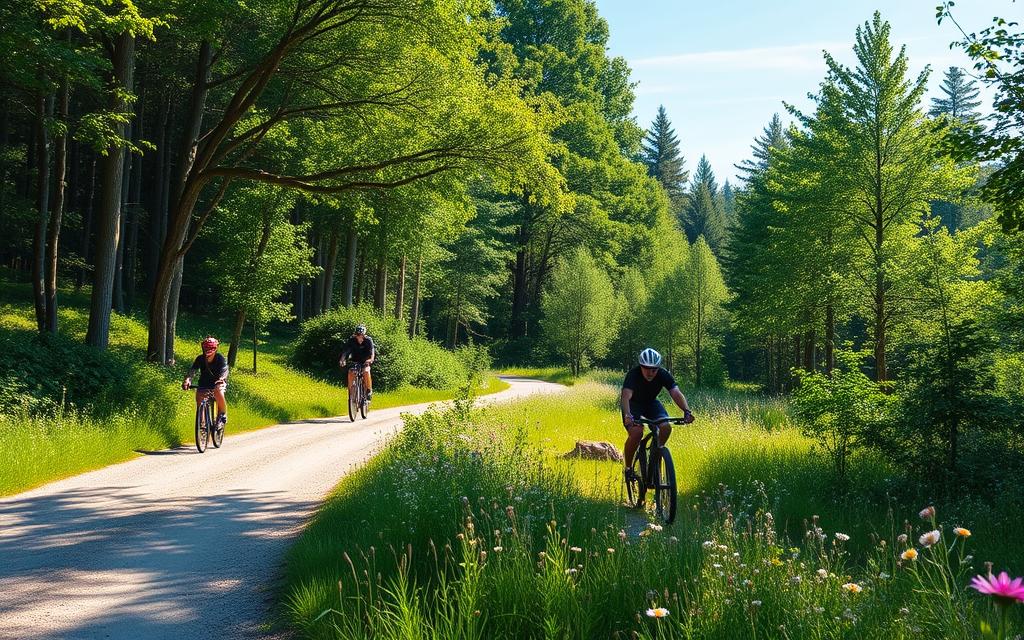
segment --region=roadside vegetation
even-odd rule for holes
[[[680,513],[676,523],[661,528],[643,513],[623,508],[620,464],[559,459],[579,437],[621,442],[621,426],[613,406],[617,388],[585,379],[568,392],[480,410],[468,406],[408,419],[405,430],[384,453],[344,480],[289,555],[281,604],[285,620],[309,638],[583,638],[937,638],[979,637],[986,623],[995,636],[1022,628],[1021,607],[1010,608],[1004,621],[997,601],[968,588],[971,577],[987,574],[986,561],[998,571],[1021,572],[1021,546],[1012,533],[1023,512],[974,502],[936,502],[914,491],[911,474],[877,457],[858,456],[849,488],[838,491],[831,463],[788,421],[786,404],[777,398],[743,392],[699,393],[690,399],[700,418],[690,429],[676,429],[671,442],[680,477]]]
[[[0,495],[11,494],[51,480],[125,460],[144,452],[176,446],[193,440],[194,396],[179,389],[185,371],[197,354],[200,337],[219,328],[218,321],[184,315],[179,324],[175,367],[163,367],[144,363],[140,355],[145,342],[145,325],[135,317],[113,314],[110,349],[100,353],[79,342],[88,321],[83,299],[67,292],[65,306],[60,310],[61,334],[40,336],[35,332],[29,305],[15,302],[24,286],[5,284],[0,297],[0,349],[5,355],[0,368],[0,447],[6,452],[0,468]],[[228,382],[229,434],[300,419],[344,414],[347,393],[342,383],[315,378],[289,367],[290,336],[269,334],[261,340],[257,372],[252,371],[252,349],[242,346]],[[452,385],[413,386],[407,381],[374,394],[373,409],[451,399],[469,382],[469,375],[458,359],[448,362]],[[478,393],[493,393],[508,386],[483,370],[475,372],[474,387]]]

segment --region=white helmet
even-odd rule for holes
[[[660,366],[663,357],[655,350],[651,348],[646,348],[639,354],[639,365],[646,367],[656,367]]]

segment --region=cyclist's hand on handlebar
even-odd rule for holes
[[[691,411],[686,410],[683,417],[684,419],[684,423],[687,424],[693,423],[695,419]]]
[[[636,425],[632,415],[626,415],[623,421],[624,427],[628,429]]]
[[[190,378],[186,378],[186,379],[182,384],[182,389],[187,391],[188,390],[189,390],[191,386],[191,382]]]

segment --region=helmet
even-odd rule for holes
[[[354,333],[357,335],[365,335],[367,330],[365,325],[361,324],[355,328]]]
[[[651,348],[646,348],[639,354],[639,365],[646,367],[657,367],[661,364],[662,356],[655,350]]]
[[[215,338],[211,336],[207,336],[206,338],[202,340],[201,345],[202,349],[205,350],[210,347],[216,349],[219,345],[219,341]]]

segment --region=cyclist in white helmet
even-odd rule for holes
[[[625,474],[628,480],[637,480],[633,477],[632,465],[635,454],[643,435],[643,426],[634,422],[634,416],[656,421],[669,416],[666,409],[657,398],[662,389],[666,389],[675,403],[684,413],[684,418],[688,424],[694,420],[686,399],[670,373],[661,367],[662,356],[652,348],[646,348],[639,354],[639,365],[631,369],[626,375],[621,393],[621,408],[624,426],[628,435],[624,446]],[[658,426],[662,446],[666,443],[671,434],[671,425],[667,422]]]

